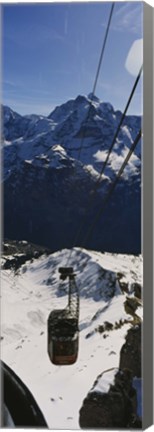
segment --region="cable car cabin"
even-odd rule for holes
[[[76,361],[78,353],[78,323],[76,319],[68,316],[68,310],[53,310],[49,316],[48,323],[48,352],[51,362],[58,365],[72,364]]]
[[[67,268],[60,268],[59,270],[61,274],[61,279],[66,279],[66,277],[69,277],[69,298],[67,307],[65,309],[53,310],[50,314],[48,320],[48,351],[49,357],[52,363],[56,365],[70,365],[76,362],[78,354],[79,334],[78,324],[79,308],[79,297],[77,288],[75,282],[75,276],[72,267]]]

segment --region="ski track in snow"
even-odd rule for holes
[[[60,294],[58,267],[65,265],[69,252],[65,250],[55,253],[47,257],[43,256],[32,263],[27,263],[23,265],[18,275],[14,275],[12,270],[2,270],[2,327],[1,334],[3,338],[1,342],[1,357],[19,376],[32,392],[42,411],[50,429],[79,429],[79,413],[83,400],[90,390],[99,374],[110,368],[119,366],[119,355],[121,347],[124,343],[126,334],[131,325],[129,322],[117,330],[106,331],[106,338],[94,329],[106,321],[113,323],[122,319],[132,319],[124,310],[125,295],[117,289],[114,296],[110,299],[102,298],[101,293],[99,300],[95,301],[93,297],[94,291],[100,286],[98,280],[99,272],[102,268],[106,270],[108,276],[121,271],[124,275],[124,279],[131,284],[134,280],[132,269],[138,282],[142,282],[142,258],[128,255],[104,254],[85,250],[81,252],[78,248],[74,248],[70,261],[76,263],[78,270],[76,279],[80,289],[80,337],[78,361],[72,366],[54,366],[49,360],[47,352],[47,318],[52,309],[65,307],[67,300],[66,294]],[[85,285],[83,291],[83,286],[88,280],[89,286]],[[91,337],[86,337],[89,332]]]

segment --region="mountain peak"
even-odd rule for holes
[[[96,96],[95,96],[93,92],[92,92],[88,94],[88,99],[94,102],[100,103],[100,99]]]
[[[79,103],[85,103],[87,101],[87,97],[83,95],[78,95],[76,99],[75,98],[75,103],[81,104]]]

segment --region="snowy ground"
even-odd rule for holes
[[[131,325],[132,316],[127,314],[124,308],[125,294],[121,292],[117,279],[117,272],[123,273],[123,282],[129,282],[130,296],[132,283],[137,282],[142,283],[142,260],[141,256],[136,257],[132,256],[93,252],[75,248],[70,256],[69,265],[73,265],[76,272],[76,279],[80,292],[80,339],[78,361],[72,366],[55,366],[50,362],[47,352],[47,319],[51,310],[66,307],[67,301],[66,284],[60,287],[59,280],[58,267],[66,265],[69,255],[69,250],[64,250],[53,254],[48,257],[44,256],[22,266],[18,274],[14,275],[13,270],[3,270],[1,294],[2,298],[1,341],[1,357],[19,376],[32,392],[44,415],[50,429],[79,429],[79,413],[83,400],[93,385],[98,375],[107,369],[119,366],[119,353],[127,332]],[[121,319],[129,321],[119,328],[106,332],[106,336],[94,330],[107,321],[114,324]],[[141,308],[136,312],[141,316]]]

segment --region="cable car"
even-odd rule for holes
[[[72,267],[59,267],[60,277],[63,281],[64,280],[69,277],[69,287],[68,304],[65,309],[61,309],[53,310],[50,314],[48,320],[48,354],[50,359],[53,364],[58,365],[70,365],[76,362],[78,354],[79,336],[79,330],[78,326],[79,316],[79,295],[77,287],[75,280],[75,274]]]

